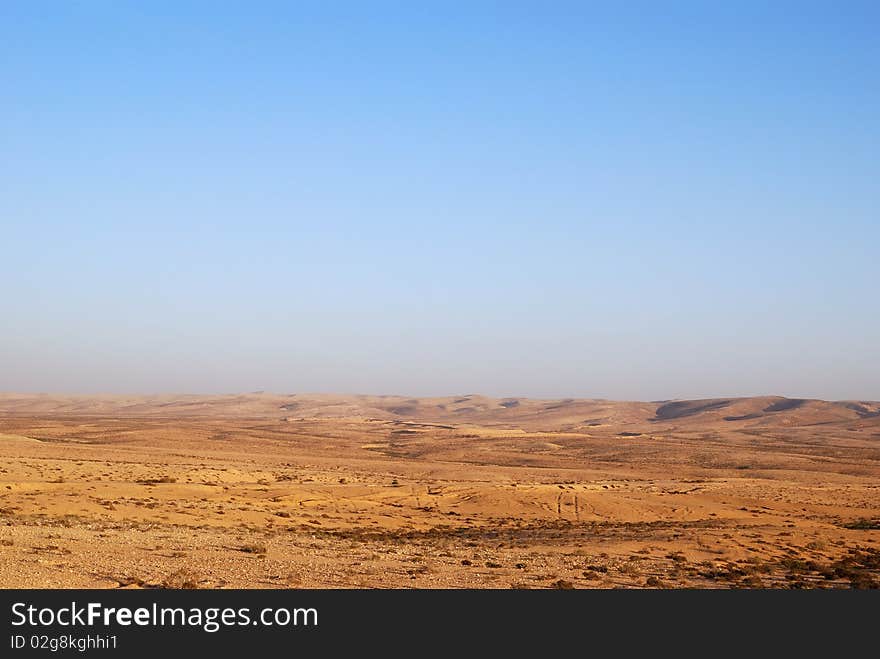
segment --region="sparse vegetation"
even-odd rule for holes
[[[239,551],[250,554],[263,555],[267,553],[268,549],[265,544],[254,543],[250,543],[244,545],[239,548]]]
[[[852,530],[880,530],[880,519],[867,519],[863,518],[843,524],[843,527]]]
[[[162,587],[172,589],[199,589],[200,577],[196,572],[186,568],[182,568],[170,574],[163,582]]]
[[[157,478],[151,478],[141,479],[136,482],[143,485],[148,485],[167,484],[176,483],[176,478],[165,475]]]
[[[525,398],[505,409],[472,396],[465,409],[446,400],[430,407],[433,418],[421,418],[426,403],[415,400],[405,420],[387,420],[387,414],[355,413],[366,399],[337,405],[348,416],[338,417],[301,397],[296,419],[200,415],[175,417],[165,408],[154,418],[96,415],[90,407],[88,417],[0,415],[0,430],[26,439],[0,440],[0,554],[16,569],[0,571],[0,586],[47,584],[51,586],[147,588],[236,587],[430,587],[876,588],[880,577],[876,466],[852,457],[875,447],[880,417],[859,416],[859,430],[833,420],[813,424],[825,412],[811,403],[769,418],[768,401],[730,401],[726,409],[672,408],[673,421],[652,422],[653,407],[573,401],[547,408]],[[774,478],[751,478],[732,470],[751,464]],[[753,412],[762,420],[723,421],[721,414],[742,417]],[[810,414],[811,424],[796,425],[799,414]],[[620,431],[642,434],[621,443]],[[782,431],[773,419],[792,421]],[[495,426],[492,409],[505,421]],[[401,402],[383,401],[384,410]],[[234,404],[247,408],[246,396]]]

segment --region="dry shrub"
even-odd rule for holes
[[[255,554],[260,555],[265,555],[268,549],[267,549],[266,545],[257,543],[252,543],[241,546],[239,550],[245,553]]]
[[[172,589],[195,589],[199,588],[200,576],[195,572],[186,568],[181,568],[170,575],[162,582],[162,587]]]

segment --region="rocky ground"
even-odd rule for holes
[[[867,588],[880,586],[880,404],[861,401],[837,403],[768,398],[650,403],[562,400],[491,399],[477,396],[437,399],[252,394],[226,397],[102,397],[0,396],[0,587],[153,587],[536,588],[697,587]]]

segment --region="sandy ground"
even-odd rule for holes
[[[0,394],[0,587],[488,588],[735,587],[830,588],[877,587],[880,582],[880,404],[861,401],[836,403],[769,398],[651,403],[493,399],[477,396],[437,399],[344,396],[68,397]]]

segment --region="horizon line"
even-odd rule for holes
[[[495,395],[479,393],[454,393],[435,395],[413,395],[397,393],[382,394],[329,391],[309,391],[286,393],[264,390],[215,392],[211,393],[199,392],[107,392],[82,393],[58,391],[9,391],[0,391],[0,396],[66,397],[95,398],[128,397],[140,398],[161,397],[203,397],[262,396],[289,397],[328,396],[366,398],[400,398],[415,399],[466,398],[479,397],[503,400],[564,401],[594,401],[628,403],[644,403],[659,404],[677,401],[772,398],[791,400],[814,401],[834,403],[855,402],[880,402],[871,398],[860,397],[835,399],[810,396],[794,396],[778,394],[701,395],[690,397],[677,397],[658,399],[613,398],[607,397],[573,396],[551,397],[520,395]]]

